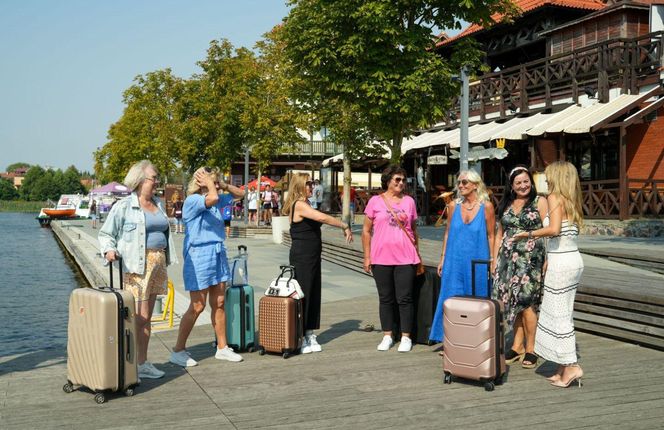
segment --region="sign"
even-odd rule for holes
[[[427,163],[430,165],[447,165],[448,163],[448,157],[445,155],[432,155],[434,156],[429,156],[427,159]]]
[[[505,145],[506,138],[500,138],[496,140],[496,148],[500,149],[504,149]]]

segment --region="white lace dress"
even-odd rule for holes
[[[559,236],[549,238],[547,255],[548,266],[544,281],[543,296],[537,328],[535,342],[535,353],[544,359],[563,365],[573,364],[577,362],[575,333],[573,319],[573,310],[576,291],[579,284],[584,267],[583,261],[577,247],[578,227],[564,219]]]

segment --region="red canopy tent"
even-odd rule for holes
[[[264,176],[261,176],[260,187],[260,191],[263,191],[266,185],[270,185],[272,189],[273,188],[274,188],[277,183],[273,180],[268,177]],[[247,184],[251,190],[251,187],[257,188],[257,179],[254,179]],[[244,189],[244,185],[239,188]]]

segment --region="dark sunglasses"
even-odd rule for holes
[[[473,183],[473,182],[467,179],[462,179],[458,181],[460,182],[460,183],[465,186],[469,184],[469,183]]]
[[[212,173],[212,168],[211,168],[207,166],[203,167],[203,170],[207,173]]]
[[[405,178],[401,177],[393,177],[394,182],[398,184],[398,183],[405,182]]]

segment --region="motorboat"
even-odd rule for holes
[[[37,218],[38,221],[42,227],[50,226],[50,221],[54,219],[67,219],[75,217],[86,218],[89,216],[89,197],[78,194],[63,194],[53,206],[48,208],[42,208]]]

